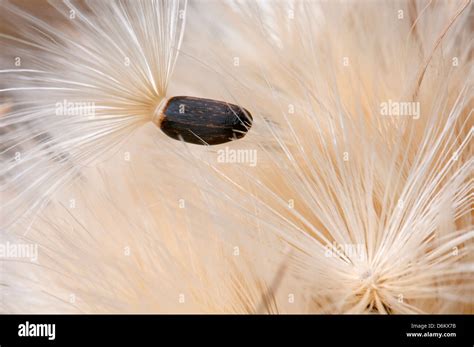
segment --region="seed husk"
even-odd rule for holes
[[[250,112],[240,106],[221,101],[209,99],[185,96],[175,96],[166,101],[159,109],[155,122],[165,134],[174,139],[178,140],[182,140],[189,143],[203,145],[215,145],[224,143],[244,137],[250,128],[252,124],[253,119]]]

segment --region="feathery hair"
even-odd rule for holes
[[[473,103],[472,6],[470,1],[437,2],[427,1],[403,2],[219,2],[192,1],[186,11],[186,31],[170,89],[185,94],[231,100],[251,110],[255,124],[244,140],[219,147],[195,147],[157,137],[153,126],[142,126],[122,145],[111,159],[80,171],[83,178],[57,193],[47,207],[37,215],[26,237],[22,233],[29,224],[25,221],[10,230],[13,237],[40,245],[39,266],[13,261],[4,267],[3,311],[118,312],[226,312],[397,313],[473,313],[474,260],[472,217],[472,107]],[[89,34],[90,27],[77,29],[77,41],[91,41],[87,47],[97,47],[97,64],[129,89],[128,80],[146,81],[146,69],[128,70],[120,64],[122,56],[112,58],[101,37]],[[128,21],[119,21],[127,11],[108,3],[93,8],[108,35],[126,31]],[[39,128],[55,136],[39,141],[44,145],[64,136],[76,139],[69,127],[50,132],[41,112],[46,111],[43,102],[18,89],[15,94],[38,105],[27,119],[38,119]],[[96,105],[113,105],[115,93],[105,93],[110,85],[94,74],[86,84],[98,85]],[[137,15],[142,33],[156,30],[155,19],[126,8]],[[115,37],[130,52],[139,61],[141,57],[129,33]],[[123,105],[123,118],[143,123],[148,118]],[[87,67],[71,62],[67,65],[80,77],[87,77]],[[153,87],[136,82],[145,89],[129,90],[137,98]],[[116,69],[110,70],[103,57],[117,60]],[[31,134],[28,130],[15,121],[16,133]],[[60,55],[74,54],[74,47],[61,47]],[[75,92],[61,92],[60,98],[75,99]],[[58,82],[42,79],[42,86],[56,86]],[[36,41],[46,40],[39,31],[32,38]],[[122,150],[130,154],[131,161],[123,161]],[[115,118],[104,120],[104,128],[115,122]],[[31,83],[35,74],[25,74],[25,80]],[[67,205],[72,197],[78,206]]]
[[[2,136],[2,190],[7,197],[2,201],[2,227],[13,223],[27,211],[47,202],[52,193],[78,175],[83,167],[91,164],[109,150],[113,148],[137,127],[151,120],[156,107],[165,96],[168,83],[173,70],[183,34],[185,2],[181,1],[96,1],[87,3],[66,1],[62,3],[55,1],[50,3],[56,10],[55,17],[64,17],[60,27],[56,27],[7,1],[2,1],[2,19],[15,28],[15,32],[0,34],[3,53],[9,59],[6,68],[1,70],[2,80],[1,94],[9,110],[1,118]]]

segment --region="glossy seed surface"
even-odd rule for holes
[[[204,145],[215,145],[224,143],[244,137],[252,125],[252,116],[247,110],[239,106],[216,100],[184,96],[177,96],[169,99],[161,112],[159,123],[160,128],[165,134],[174,139],[181,140],[190,143]]]

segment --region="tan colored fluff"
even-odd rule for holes
[[[2,241],[39,243],[38,264],[18,259],[2,261],[2,310],[6,312],[194,312],[429,313],[472,313],[474,276],[472,212],[472,27],[472,5],[467,2],[325,2],[225,3],[194,1],[188,5],[184,39],[167,95],[193,95],[239,103],[251,111],[255,122],[245,139],[216,147],[200,147],[169,140],[143,116],[138,127],[122,145],[116,143],[102,161],[82,170],[58,190],[42,211],[20,221],[2,232]],[[420,118],[381,115],[381,104],[388,101],[420,102]],[[257,150],[257,164],[221,162],[219,150]],[[76,29],[85,44],[94,37]],[[12,102],[25,96],[18,90],[12,96]],[[101,152],[100,141],[90,147]],[[31,129],[18,129],[26,137]],[[124,85],[130,76],[122,76]]]

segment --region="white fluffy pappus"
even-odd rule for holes
[[[80,170],[81,178],[57,192],[46,208],[9,228],[3,238],[40,245],[37,264],[26,261],[5,261],[3,265],[2,308],[5,312],[177,312],[472,313],[474,278],[472,212],[472,33],[468,23],[473,10],[469,2],[305,2],[192,2],[188,5],[184,39],[169,91],[233,101],[251,110],[255,124],[245,139],[216,147],[193,147],[158,135],[152,124],[142,126],[121,146],[108,131],[100,142],[90,141],[92,153],[102,153],[104,140],[117,149],[108,160]],[[118,19],[136,10],[108,2],[94,11],[109,36],[126,29]],[[38,113],[27,112],[28,117],[38,120],[51,135],[32,145],[64,144],[62,151],[68,153],[70,147],[62,138],[79,139],[73,130],[49,131],[41,112],[46,111],[41,100],[28,98]],[[53,88],[54,81],[12,71],[19,81],[4,80],[4,90],[20,83]],[[78,44],[101,46],[103,40],[79,26],[75,33]],[[37,126],[26,126],[8,114],[17,132],[2,134],[2,146],[12,133],[32,137]],[[77,64],[73,81],[93,86],[101,81],[100,75],[80,73],[84,66]],[[147,74],[143,64],[132,78],[117,61],[116,79],[122,85]],[[102,106],[114,102],[99,83],[96,102]],[[10,105],[29,96],[24,90],[12,90]],[[133,117],[134,124],[143,125],[150,115],[141,117]],[[59,179],[47,169],[48,185]],[[110,65],[99,59],[96,63],[109,73]],[[29,207],[31,200],[21,195],[17,200]],[[155,31],[145,16],[138,22]],[[132,110],[123,110],[123,117],[137,116]],[[118,11],[112,19],[107,14],[110,7]],[[50,98],[64,97],[49,89]],[[50,161],[49,151],[37,155]],[[150,49],[145,56],[149,60],[156,54]],[[81,96],[71,91],[67,100]],[[116,119],[104,119],[107,128]],[[20,174],[33,164],[24,163]],[[42,41],[40,33],[31,38]]]
[[[13,33],[2,33],[0,37],[7,68],[1,69],[2,83],[1,95],[9,110],[2,116],[2,154],[7,164],[1,168],[2,188],[9,197],[2,202],[3,216],[1,226],[13,224],[27,211],[33,211],[42,203],[47,203],[51,194],[78,174],[83,167],[89,165],[128,136],[133,130],[151,119],[156,107],[165,96],[168,82],[174,67],[183,32],[186,1],[151,1],[121,2],[95,1],[85,4],[81,2],[49,2],[56,10],[53,16],[59,19],[59,24],[54,26],[7,1],[2,1],[2,20],[10,23]],[[49,6],[44,1],[38,10]]]

